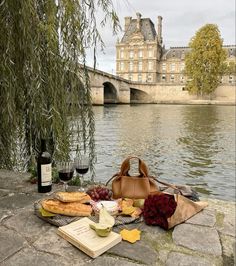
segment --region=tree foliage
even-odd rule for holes
[[[225,61],[226,59],[226,53],[222,47],[223,43],[217,25],[211,24],[207,24],[199,29],[195,35],[191,40],[189,44],[191,51],[186,55],[185,66],[185,72],[188,78],[187,89],[192,93],[199,95],[210,94],[216,89],[219,84],[226,67]]]
[[[92,109],[88,74],[85,67],[86,57],[86,48],[93,47],[95,51],[98,44],[104,46],[97,28],[97,21],[95,15],[95,6],[103,11],[103,19],[101,23],[105,25],[106,21],[111,19],[114,32],[118,28],[119,22],[110,0],[26,0],[22,1],[8,0],[0,2],[0,132],[0,167],[12,169],[16,166],[24,168],[31,163],[38,151],[39,143],[41,138],[50,139],[51,151],[55,160],[68,158],[72,151],[73,147],[77,146],[77,152],[85,151],[90,154],[92,163],[95,159],[94,142],[94,119]]]
[[[235,61],[230,61],[227,66],[225,73],[229,75],[236,75],[236,65]]]

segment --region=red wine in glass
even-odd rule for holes
[[[84,191],[84,188],[82,187],[84,178],[83,175],[87,173],[89,169],[89,161],[88,157],[84,156],[80,157],[75,159],[75,165],[76,171],[80,176],[79,175],[80,181],[80,191]]]
[[[61,169],[63,170],[59,170],[59,176],[60,180],[68,182],[66,181],[68,181],[72,179],[74,171],[69,171],[65,170]]]
[[[59,179],[63,182],[64,186],[64,190],[67,191],[68,185],[67,186],[68,181],[72,179],[74,171],[74,166],[73,162],[67,161],[63,162],[59,162],[57,163],[57,167],[59,175]]]
[[[88,172],[89,168],[88,166],[77,166],[76,169],[77,172],[82,175],[86,174]]]

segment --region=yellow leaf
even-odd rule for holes
[[[135,218],[136,218],[140,216],[142,212],[142,210],[140,208],[136,207],[135,208],[135,209],[133,213],[130,215]]]
[[[49,212],[42,208],[39,209],[39,210],[42,216],[45,217],[52,217],[56,215],[56,214]]]
[[[127,241],[131,243],[135,243],[138,240],[140,240],[140,237],[141,231],[137,229],[130,230],[124,229],[120,231],[120,235],[122,236],[122,239]]]
[[[130,215],[134,212],[136,208],[132,206],[127,206],[123,208],[122,209],[122,214],[126,215]]]
[[[124,207],[129,207],[133,205],[134,201],[131,199],[125,198],[127,199],[122,200],[121,206],[123,210]]]

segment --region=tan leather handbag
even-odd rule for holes
[[[113,197],[114,199],[121,198],[143,199],[147,198],[149,194],[154,192],[158,190],[158,187],[153,177],[148,176],[148,169],[145,163],[140,159],[137,157],[133,156],[126,159],[125,159],[121,165],[121,167],[120,172],[116,174],[111,178],[107,181],[106,186],[113,178],[112,185]],[[131,176],[129,175],[130,165],[130,160],[132,159],[138,159],[139,161],[139,171],[140,175],[136,176]]]

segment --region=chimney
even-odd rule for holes
[[[132,19],[132,17],[125,17],[125,33],[127,31]]]
[[[161,46],[162,42],[162,17],[160,16],[158,16],[157,30],[158,40],[158,41]]]
[[[140,32],[141,28],[141,14],[140,13],[136,13],[137,17],[137,30],[139,30]]]

